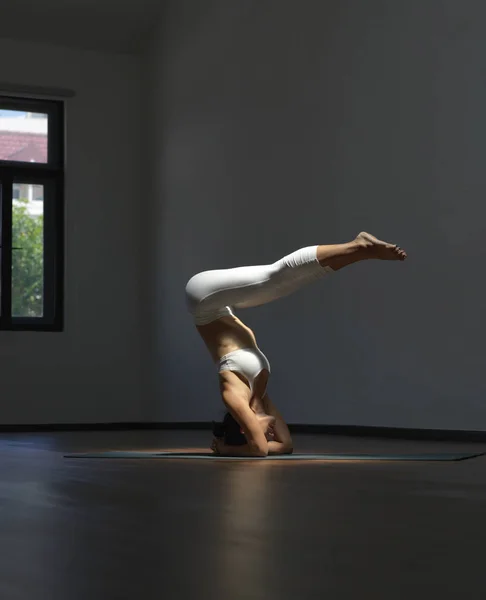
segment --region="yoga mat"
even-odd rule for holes
[[[486,453],[456,453],[416,454],[304,454],[274,455],[266,457],[232,457],[216,455],[210,452],[206,453],[196,452],[176,452],[130,451],[108,451],[104,452],[95,452],[66,454],[64,458],[87,459],[182,459],[219,461],[224,460],[276,460],[297,461],[302,460],[325,461],[344,461],[348,460],[359,461],[459,461],[481,456]]]

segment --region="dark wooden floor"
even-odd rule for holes
[[[276,462],[138,461],[64,460],[64,451],[137,448],[200,448],[208,445],[208,434],[201,432],[137,432],[129,433],[77,433],[46,435],[0,436],[0,600],[153,600],[221,600],[260,599],[264,600],[423,599],[483,600],[486,595],[486,457],[455,463],[280,463]],[[486,450],[485,445],[399,442],[384,440],[308,436],[297,438],[296,451],[336,451],[340,452]]]

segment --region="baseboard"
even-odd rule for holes
[[[423,441],[472,442],[479,443],[486,443],[486,431],[418,429],[363,426],[290,424],[289,428],[294,434],[332,435],[410,440]],[[0,425],[0,433],[37,433],[76,432],[152,430],[200,430],[212,430],[212,422],[172,422],[168,423],[134,422],[132,423],[100,423],[78,424]]]
[[[167,423],[145,422],[123,422],[121,423],[97,423],[75,424],[49,424],[17,425],[13,424],[5,425],[0,424],[0,433],[40,433],[63,432],[85,432],[108,431],[167,430],[212,430],[212,423],[208,422],[181,422]]]
[[[419,429],[363,426],[329,425],[312,425],[296,424],[288,426],[292,433],[338,435],[356,437],[365,437],[425,441],[473,442],[477,443],[486,443],[486,431],[452,430]]]

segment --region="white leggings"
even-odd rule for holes
[[[186,285],[186,297],[189,310],[193,316],[196,325],[205,325],[226,315],[232,315],[232,309],[248,308],[262,305],[286,296],[332,271],[331,267],[323,267],[319,264],[316,254],[317,246],[309,246],[296,251],[271,264],[206,271],[194,275]]]

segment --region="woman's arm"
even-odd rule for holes
[[[226,445],[222,439],[218,439],[213,442],[212,449],[218,454],[222,456],[249,457],[266,457],[266,454],[256,454],[252,452],[251,447],[247,444],[237,446],[231,445]]]
[[[239,388],[235,386],[229,374],[224,373],[220,373],[220,382],[222,398],[228,410],[239,424],[247,440],[247,444],[240,446],[228,446],[220,444],[221,448],[227,455],[244,456],[267,456],[269,451],[268,444],[259,422],[255,414],[250,407],[247,399],[239,392]]]
[[[256,456],[252,453],[248,444],[237,446],[226,445],[222,439],[215,439],[211,448],[218,454],[225,456]],[[268,455],[277,455],[290,454],[293,452],[293,448],[281,442],[271,441],[267,442],[268,450]]]
[[[268,454],[272,455],[293,454],[293,447],[291,443],[290,444],[278,441],[273,440],[268,442]]]
[[[293,443],[289,429],[282,416],[271,401],[267,393],[262,400],[265,412],[275,418],[274,433],[274,441],[268,443],[269,447],[269,454],[291,454],[293,451]]]

